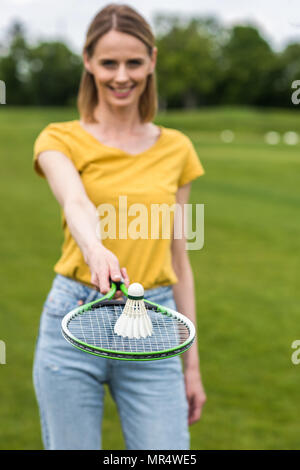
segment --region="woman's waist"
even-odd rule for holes
[[[70,290],[74,295],[77,291],[79,297],[82,296],[82,290],[84,289],[85,293],[89,293],[88,297],[91,298],[101,295],[98,290],[85,282],[57,273],[54,282],[55,287],[59,289],[66,290]],[[172,284],[164,285],[147,289],[145,289],[144,298],[147,300],[159,303],[173,299],[173,293]]]

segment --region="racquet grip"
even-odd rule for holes
[[[125,283],[124,282],[124,279],[122,275],[121,276],[120,281],[112,281],[111,277],[110,279],[109,277],[110,284],[111,286],[112,282],[116,285],[117,291],[121,290],[121,284]]]

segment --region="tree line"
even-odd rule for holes
[[[194,108],[204,106],[229,105],[244,105],[268,107],[293,107],[291,99],[293,81],[300,79],[300,43],[290,43],[280,52],[274,50],[255,25],[235,25],[227,29],[213,17],[182,19],[175,16],[156,15],[154,19],[154,28],[158,50],[157,74],[160,109],[181,108]],[[5,81],[8,105],[42,105],[62,106],[75,104],[83,66],[81,56],[71,51],[67,45],[60,41],[41,41],[36,45],[29,45],[24,26],[16,21],[9,28],[5,39],[0,46],[0,80]]]

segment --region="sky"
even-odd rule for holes
[[[244,0],[163,0],[129,0],[121,2],[115,1],[114,3],[125,3],[137,9],[153,27],[154,13],[169,13],[182,15],[216,16],[223,25],[230,26],[236,23],[253,23],[258,26],[264,38],[269,41],[274,50],[280,50],[288,43],[294,41],[300,41],[300,0]],[[96,13],[111,1],[86,0],[0,0],[0,42],[5,36],[5,32],[13,20],[19,20],[25,25],[29,41],[33,43],[41,39],[59,39],[65,41],[74,52],[80,53],[83,45],[88,25]]]

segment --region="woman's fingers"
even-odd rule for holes
[[[129,279],[126,268],[121,268],[120,271],[120,280],[124,283],[127,288],[129,287]],[[117,290],[115,295],[114,298],[118,299],[123,297],[124,294],[123,293],[121,290]]]
[[[113,253],[106,249],[102,254],[100,267],[95,262],[95,270],[92,270],[92,274],[91,279],[92,284],[96,286],[103,295],[107,294],[111,287],[111,282],[118,282],[122,281],[128,289],[130,283],[126,268],[120,268],[118,259]],[[122,291],[118,290],[115,295],[115,299],[123,296]]]
[[[118,268],[114,267],[110,269],[110,276],[111,280],[117,282],[121,280],[121,273],[120,268]]]
[[[110,261],[109,273],[111,281],[116,282],[120,282],[122,277],[120,267],[117,258],[113,257]],[[114,298],[118,299],[124,294],[119,290],[115,292]]]
[[[129,287],[130,282],[127,271],[125,267],[121,268],[121,273],[124,280],[124,282],[127,288]]]
[[[92,273],[91,278],[91,283],[97,288],[99,288],[99,281],[98,277],[96,273]]]
[[[98,277],[99,281],[99,289],[102,294],[106,294],[109,292],[110,288],[109,273],[109,269],[107,265],[106,266],[102,266],[100,270],[99,271]]]

